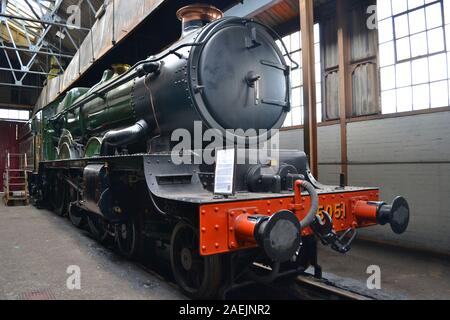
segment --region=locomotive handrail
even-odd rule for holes
[[[195,47],[204,45],[207,40],[205,41],[181,44],[154,58],[150,59],[142,60],[133,65],[131,68],[119,77],[99,88],[97,91],[90,94],[81,100],[77,101],[69,108],[68,108],[59,114],[49,119],[52,121],[58,120],[63,115],[74,110],[91,101],[101,95],[111,90],[116,88],[125,83],[143,75],[142,73],[138,71],[138,67],[142,65],[158,62],[168,56],[174,54],[181,58],[183,57],[176,52],[179,50],[186,47]],[[295,66],[292,70],[296,70],[300,67],[298,63],[293,60],[284,43],[280,35],[272,28],[250,18],[246,23],[254,23],[263,27],[270,31],[274,37],[279,40],[286,53],[286,55]]]
[[[134,65],[127,71],[119,77],[112,81],[101,87],[96,91],[90,94],[81,100],[76,102],[76,103],[59,114],[51,118],[50,121],[54,121],[59,119],[63,115],[74,110],[91,101],[101,95],[124,84],[125,83],[143,75],[143,74],[138,71],[138,67],[142,65],[147,64],[158,62],[168,56],[174,54],[181,58],[177,53],[177,51],[183,48],[188,47],[200,46],[204,44],[204,42],[199,42],[197,43],[188,43],[182,44],[168,51],[163,54],[152,59],[141,60]],[[131,72],[135,72],[131,74]]]
[[[250,20],[246,20],[246,24],[249,23],[253,23],[267,29],[272,35],[274,39],[276,39],[275,38],[279,40],[283,48],[286,53],[286,55],[293,64],[295,64],[295,67],[291,69],[289,67],[283,72],[289,72],[293,70],[296,70],[300,68],[299,64],[295,61],[292,58],[280,35],[272,28],[269,26],[263,24],[253,19],[248,19]],[[288,76],[286,80],[287,85],[286,94],[287,98],[286,105],[282,105],[278,103],[269,103],[270,104],[278,105],[283,107],[283,109],[287,107],[287,111],[291,111],[290,110],[291,92],[289,88],[290,88],[290,80]],[[283,52],[280,53],[283,55]],[[265,104],[266,103],[268,103],[266,100]]]
[[[295,61],[292,58],[280,35],[272,28],[269,26],[261,23],[253,19],[249,19],[248,22],[257,24],[265,28],[266,28],[271,32],[273,36],[279,40],[285,51],[287,56],[291,62],[295,64],[295,67],[291,70],[296,70],[300,68],[299,64]]]
[[[131,68],[119,77],[102,86],[95,92],[91,93],[84,98],[74,103],[73,105],[62,112],[50,118],[50,121],[56,121],[64,115],[68,113],[101,96],[109,91],[118,87],[138,77],[142,77],[144,75],[149,73],[144,69],[139,70],[138,67],[147,64],[158,62],[170,55],[174,54],[181,59],[183,56],[177,53],[179,50],[186,47],[196,47],[204,45],[209,38],[207,35],[206,40],[199,42],[187,43],[181,44],[151,59],[142,60],[133,65]],[[298,63],[293,60],[279,34],[272,28],[250,18],[246,23],[254,23],[267,29],[271,33],[273,37],[279,40],[286,53],[286,55],[295,66],[292,70],[296,70],[300,67]],[[288,93],[288,102],[290,99]]]

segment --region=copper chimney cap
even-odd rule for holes
[[[193,29],[204,26],[206,24],[221,18],[223,17],[223,12],[217,8],[211,5],[203,4],[193,4],[181,8],[177,11],[177,15],[178,19],[182,22],[183,26],[183,34],[187,33]]]

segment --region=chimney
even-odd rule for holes
[[[191,32],[206,25],[207,24],[223,17],[223,12],[215,7],[210,5],[204,4],[192,4],[182,8],[177,11],[177,15],[178,19],[182,22],[182,37]]]

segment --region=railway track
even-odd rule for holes
[[[334,283],[326,279],[317,279],[310,275],[306,274],[298,276],[294,279],[280,280],[270,284],[265,284],[249,283],[241,285],[224,293],[220,299],[227,300],[345,300],[349,301],[354,300],[376,300],[376,298],[360,293],[340,287]],[[161,280],[166,282],[174,288],[178,288],[177,287],[170,275],[163,271],[154,269],[143,264],[137,263],[139,267],[155,276]]]
[[[254,283],[241,286],[229,291],[223,298],[226,300],[375,300],[375,298],[355,291],[342,288],[328,280],[324,279],[317,279],[312,276],[304,274],[293,279],[278,280],[270,284],[256,284]]]
[[[339,286],[340,279],[336,278],[332,280],[324,279],[317,279],[307,273],[293,278],[281,279],[269,284],[260,284],[252,282],[248,282],[239,285],[222,293],[220,299],[227,300],[241,300],[245,301],[260,300],[345,300],[376,300],[377,298],[369,296],[354,289],[350,290]],[[150,263],[152,259],[148,260],[144,258],[132,262],[135,266],[148,273],[178,290],[170,270],[169,262],[161,258],[157,264]],[[112,248],[104,246],[100,244],[96,244],[94,248],[99,251],[106,253],[106,256],[113,260],[117,258],[122,259]]]
[[[241,284],[222,293],[219,299],[225,300],[241,300],[245,301],[260,300],[343,300],[377,300],[377,297],[369,296],[368,292],[364,292],[355,286],[350,289],[342,287],[338,284],[344,280],[337,277],[332,280],[324,278],[318,279],[307,273],[293,278],[282,278],[270,284],[261,284],[252,282],[248,282]],[[173,288],[179,290],[174,280],[167,261],[160,264],[149,264],[144,261],[135,261],[134,263],[140,268],[172,286]]]
[[[312,294],[318,294],[317,298],[324,297],[333,300],[374,300],[374,298],[336,286],[336,285],[325,279],[317,279],[311,276],[301,275],[295,279],[296,284],[299,286],[299,290],[303,290],[305,292],[309,292]]]
[[[283,276],[271,283],[259,284],[250,281],[235,285],[231,288],[226,289],[222,293],[222,299],[227,300],[231,295],[231,300],[240,299],[246,300],[251,299],[282,300],[377,300],[376,296],[371,296],[368,291],[359,285],[355,285],[349,286],[344,284],[350,279],[345,279],[329,275],[334,280],[323,278],[319,279],[306,272],[297,276]],[[232,295],[239,290],[240,295],[236,296]],[[249,291],[244,296],[242,293],[246,289]],[[259,264],[260,267],[267,269],[266,266]],[[248,290],[248,288],[255,288],[252,290]]]

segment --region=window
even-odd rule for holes
[[[293,60],[299,64],[300,68],[292,71],[291,76],[292,95],[291,100],[291,111],[287,116],[284,127],[298,126],[304,124],[303,113],[304,104],[303,101],[303,89],[301,45],[301,32],[297,31],[283,38],[283,41]],[[319,24],[314,24],[314,31],[315,53],[316,94],[317,110],[317,118],[318,122],[322,122],[322,110],[321,77],[321,65],[320,42],[320,29]],[[287,63],[293,68],[296,66],[285,56]],[[278,44],[284,54],[284,49],[281,48],[281,44],[279,42]]]
[[[381,98],[382,110],[384,114],[449,106],[450,50],[450,0],[378,0],[378,28]]]
[[[0,109],[0,119],[5,120],[29,120],[29,111],[20,110],[8,109]]]
[[[368,28],[368,7],[372,5],[373,0],[353,1],[351,5],[347,3],[339,3],[343,8],[343,21],[338,17],[337,10],[324,13],[320,17],[322,61],[323,121],[340,120],[341,112],[340,98],[341,94],[341,72],[346,72],[346,83],[345,104],[341,110],[346,112],[341,116],[350,117],[357,117],[377,114],[381,113],[379,98],[379,78],[377,57],[378,49],[378,31],[374,28]],[[343,30],[344,47],[340,47],[338,43],[338,31],[342,24]],[[340,58],[345,54],[346,66],[344,71],[340,69]]]

